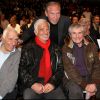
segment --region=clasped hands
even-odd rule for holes
[[[54,88],[54,86],[52,84],[48,83],[44,85],[43,85],[40,83],[34,83],[31,88],[37,93],[40,94],[44,93],[48,93],[52,91]]]

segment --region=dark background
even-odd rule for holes
[[[49,1],[53,1],[54,0],[0,0],[0,8],[4,13],[9,14],[10,14],[15,12],[16,14],[15,10],[17,10],[21,8],[23,10],[24,10],[28,8],[28,9],[33,10],[33,8],[36,12],[36,15],[39,16],[41,16],[45,8],[45,4]],[[92,9],[90,9],[92,13],[93,9],[94,10],[100,14],[100,0],[55,0],[55,1],[59,1],[61,5],[62,10],[62,14],[64,15],[68,15],[70,9],[68,8],[74,8],[72,9],[77,8],[80,10],[80,13],[83,7],[88,7]]]

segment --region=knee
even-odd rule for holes
[[[65,87],[65,94],[69,95],[68,96],[68,97],[79,98],[83,98],[83,91],[81,87],[79,85],[72,81],[67,81],[69,82],[65,85],[64,89]]]
[[[30,98],[31,90],[32,89],[28,88],[24,90],[23,94],[23,98],[26,99],[32,99]]]

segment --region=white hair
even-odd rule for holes
[[[17,34],[18,34],[16,30],[10,27],[7,27],[3,32],[2,38],[3,37],[4,39],[7,35],[8,34],[11,32],[13,32]]]
[[[34,27],[34,32],[36,36],[38,33],[38,27],[44,23],[47,23],[49,28],[49,32],[50,30],[50,24],[44,19],[39,19],[35,22]]]

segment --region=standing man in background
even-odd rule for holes
[[[59,47],[62,47],[64,43],[64,40],[68,32],[68,28],[70,24],[70,19],[68,17],[64,16],[61,15],[61,7],[59,2],[51,1],[52,2],[48,2],[46,5],[45,12],[45,16],[42,18],[45,19],[50,23],[50,37],[51,41],[55,42]],[[31,26],[28,30],[23,33],[22,38],[23,43],[25,43],[29,41],[29,40],[34,38],[35,34],[34,36],[34,21]]]

